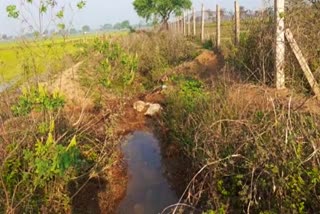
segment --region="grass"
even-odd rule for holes
[[[176,87],[167,92],[165,109],[160,122],[168,131],[166,135],[168,143],[175,145],[182,150],[177,156],[185,155],[187,160],[192,160],[190,166],[185,168],[194,169],[187,182],[191,181],[186,191],[191,197],[187,197],[186,201],[178,201],[212,211],[207,213],[215,213],[224,210],[220,213],[233,213],[240,210],[245,210],[249,213],[315,213],[319,208],[319,200],[317,196],[320,185],[318,164],[319,158],[315,143],[319,137],[319,115],[291,110],[290,105],[294,103],[283,98],[275,98],[273,107],[267,108],[267,102],[263,106],[259,106],[265,98],[258,94],[254,96],[257,102],[251,101],[247,103],[246,99],[250,100],[250,93],[241,92],[241,98],[237,95],[232,85],[221,80],[215,80],[214,87],[203,82],[199,79],[191,79],[187,76],[180,75],[179,82],[175,83]]]
[[[6,82],[16,78],[20,75],[25,74],[38,74],[49,71],[55,70],[55,71],[63,69],[63,60],[67,56],[74,55],[79,50],[77,46],[82,43],[95,38],[100,35],[90,34],[92,35],[78,35],[69,37],[65,39],[61,37],[56,37],[40,41],[22,41],[16,42],[0,43],[0,81]],[[127,34],[123,32],[108,34],[110,36],[121,36]]]
[[[53,41],[51,43],[46,41],[45,42],[41,42],[30,45],[15,43],[9,43],[1,44],[0,49],[0,73],[2,80],[7,81],[11,80],[22,74],[26,72],[42,73],[53,67],[56,68],[59,63],[66,55],[75,53],[77,49],[76,49],[75,45],[69,42],[65,43],[58,41],[59,42]]]

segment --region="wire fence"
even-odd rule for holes
[[[250,75],[264,83],[273,82],[278,89],[283,88],[287,85],[298,86],[304,92],[311,90],[316,93],[318,85],[316,80],[320,78],[320,43],[318,42],[320,37],[320,1],[304,0],[274,0],[274,4],[261,10],[253,11],[247,10],[236,1],[234,10],[230,11],[223,10],[218,4],[216,9],[212,8],[206,10],[204,4],[200,10],[194,10],[186,12],[183,16],[177,17],[169,23],[169,27],[171,32],[194,38],[203,42],[212,40],[213,48],[219,49],[221,45],[229,44],[233,44],[235,48],[239,50],[238,55],[242,54],[243,60],[246,65],[246,69],[250,69]],[[288,38],[288,31],[292,33],[293,39]],[[309,81],[308,77],[312,76],[313,81]],[[300,50],[293,50],[297,46]]]

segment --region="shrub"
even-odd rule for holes
[[[229,93],[224,84],[216,84],[209,94],[205,89],[202,93],[194,93],[188,98],[183,91],[179,93],[174,90],[167,95],[168,101],[162,118],[169,131],[169,142],[175,142],[180,145],[185,156],[192,161],[192,166],[187,168],[194,168],[194,173],[199,172],[198,176],[193,180],[188,191],[187,203],[209,210],[224,210],[228,213],[238,212],[267,213],[313,213],[320,209],[319,202],[320,181],[318,140],[320,136],[319,116],[310,113],[294,112],[276,101],[273,109],[258,110],[254,108],[242,108],[234,101],[228,98]],[[194,108],[184,104],[184,100],[188,100],[187,103],[197,103]],[[205,101],[201,97],[207,93]]]
[[[136,54],[138,58],[138,70],[141,75],[146,78],[146,84],[151,84],[151,86],[158,83],[161,78],[171,67],[176,66],[183,62],[190,60],[196,57],[199,53],[197,47],[185,38],[181,36],[172,36],[170,33],[162,32],[157,34],[153,33],[149,34],[145,33],[136,34],[132,34],[127,37],[123,38],[122,44],[132,53]]]
[[[167,95],[166,102],[166,112],[164,115],[166,122],[167,120],[168,126],[172,132],[171,138],[182,143],[184,145],[189,146],[193,146],[192,138],[195,133],[194,131],[194,127],[187,125],[192,123],[191,120],[195,119],[189,117],[190,113],[199,111],[197,110],[203,107],[201,106],[207,105],[208,97],[208,93],[205,92],[203,83],[199,80],[188,77],[184,77],[178,76],[174,78],[174,81],[177,85],[177,87]],[[181,124],[186,124],[185,129],[182,133],[180,130]],[[179,111],[176,110],[179,109]]]
[[[248,27],[248,31],[241,34],[241,40],[239,46],[230,45],[224,48],[227,56],[227,60],[234,67],[244,80],[248,80],[269,85],[273,85],[275,81],[274,54],[274,41],[275,37],[274,32],[275,25],[274,20],[273,8],[268,8],[262,16],[254,18]],[[319,79],[320,53],[320,48],[318,40],[318,33],[320,29],[320,23],[313,20],[319,20],[320,14],[317,2],[311,3],[303,0],[293,0],[286,3],[285,19],[286,27],[292,31],[294,36],[316,79]],[[286,52],[285,69],[287,86],[295,91],[310,94],[311,90],[302,70],[288,43],[286,45]]]
[[[13,105],[12,108],[14,115],[19,116],[24,116],[30,113],[30,112],[34,110],[38,112],[42,112],[55,111],[64,106],[65,102],[64,99],[58,91],[52,92],[54,93],[49,93],[47,89],[43,86],[39,84],[38,87],[24,88],[22,90],[22,94],[18,99],[18,100],[17,104]]]
[[[8,155],[2,164],[0,170],[1,174],[2,188],[1,194],[6,196],[6,199],[0,200],[0,204],[7,200],[7,204],[2,204],[9,212],[10,208],[16,211],[20,210],[24,212],[31,213],[39,212],[44,208],[51,212],[59,212],[68,210],[69,197],[68,196],[67,185],[76,174],[81,164],[80,151],[77,146],[75,135],[67,145],[57,142],[54,138],[53,131],[55,126],[51,121],[50,130],[46,140],[38,139],[36,143],[30,143],[20,144],[12,143],[7,148]]]

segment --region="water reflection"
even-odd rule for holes
[[[126,198],[120,203],[119,212],[121,214],[154,214],[159,213],[166,207],[177,202],[178,198],[170,186],[163,174],[163,167],[161,161],[161,157],[159,143],[155,137],[151,134],[143,132],[136,132],[131,136],[130,136],[128,141],[122,145],[123,152],[128,164],[128,171],[129,179]]]

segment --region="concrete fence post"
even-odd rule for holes
[[[187,17],[188,21],[187,19],[188,25],[188,31],[187,35],[190,36],[191,34],[191,20],[189,14],[190,16],[190,12],[188,12]]]
[[[204,32],[205,22],[205,18],[204,17],[205,13],[204,6],[202,3],[201,18],[201,41],[203,42],[205,37],[204,36],[205,30]]]
[[[285,88],[285,75],[284,71],[285,65],[285,24],[284,20],[285,4],[285,0],[275,0],[274,4],[275,10],[275,18],[276,28],[275,33],[276,31],[275,40],[275,62],[276,82],[276,87],[277,89],[281,89]]]
[[[235,3],[235,45],[238,45],[240,40],[240,9],[239,5],[238,0],[236,0]]]
[[[193,36],[196,36],[196,17],[195,8],[193,8]]]
[[[216,8],[216,45],[217,49],[219,49],[221,44],[221,24],[220,7],[217,3]]]

